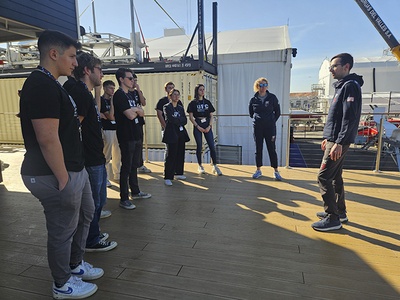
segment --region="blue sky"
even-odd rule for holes
[[[211,32],[212,28],[211,12],[212,8],[212,2],[218,2],[218,31],[222,31],[279,26],[288,24],[291,43],[293,48],[298,48],[298,56],[292,60],[293,67],[292,71],[291,92],[306,92],[311,91],[311,84],[318,82],[318,74],[320,66],[323,60],[341,52],[349,52],[355,57],[370,57],[381,56],[383,52],[388,46],[361,10],[354,0],[213,0],[204,0],[205,16],[205,32]],[[96,30],[101,33],[112,33],[129,39],[131,29],[130,16],[130,0],[94,0],[96,16]],[[134,0],[135,6],[144,35],[146,39],[161,37],[165,28],[176,28],[176,26],[153,0]],[[158,2],[179,25],[185,28],[187,34],[191,35],[197,22],[197,0],[158,0]],[[400,37],[400,0],[368,0],[398,40]],[[93,22],[91,0],[78,0],[81,25],[85,27],[86,31],[93,31]],[[140,30],[136,24],[136,31]]]

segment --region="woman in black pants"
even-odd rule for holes
[[[198,170],[199,174],[204,174],[205,171],[202,165],[202,137],[204,133],[204,135],[210,150],[211,160],[212,158],[213,167],[212,172],[217,175],[223,175],[217,165],[216,155],[213,132],[212,130],[213,116],[213,112],[215,112],[215,109],[210,101],[204,98],[205,88],[203,84],[199,84],[195,86],[194,98],[189,104],[187,110],[190,119],[194,126],[193,130],[193,134],[197,145],[196,151],[196,155],[198,163]]]
[[[263,144],[265,140],[272,168],[274,168],[274,174],[275,180],[281,181],[282,178],[278,170],[278,161],[275,144],[276,138],[276,122],[280,116],[280,107],[279,102],[276,96],[268,91],[268,82],[266,78],[260,78],[255,81],[254,86],[255,96],[250,100],[249,107],[249,114],[253,121],[254,137],[256,149],[255,157],[257,170],[252,177],[255,179],[262,177],[261,167],[263,162],[262,154],[263,150]]]
[[[163,113],[164,111],[166,125],[162,141],[166,144],[167,147],[165,164],[164,175],[165,185],[172,186],[172,181],[174,178],[174,173],[176,179],[184,180],[187,177],[183,175],[184,171],[185,143],[190,140],[187,132],[184,126],[187,124],[187,118],[183,107],[178,104],[180,96],[180,92],[176,89],[172,89],[169,93],[170,102],[163,107]]]

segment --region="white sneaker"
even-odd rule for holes
[[[164,182],[166,186],[172,186],[173,185],[171,181],[172,180],[166,179]]]
[[[101,217],[101,219],[109,217],[112,215],[111,211],[107,210],[102,210],[101,213],[100,219]]]
[[[71,270],[71,274],[84,280],[94,280],[99,278],[103,276],[105,274],[104,273],[103,269],[99,268],[95,268],[90,264],[82,260],[81,264],[77,267],[75,269]]]
[[[139,167],[137,170],[141,173],[151,173],[152,171],[143,165],[144,166]]]
[[[198,166],[198,173],[201,174],[205,174],[205,170],[204,170],[203,166]]]
[[[175,179],[181,180],[185,180],[186,178],[186,176],[184,175],[175,175],[175,177],[174,175]]]
[[[75,276],[71,276],[69,280],[60,288],[56,287],[55,283],[53,283],[53,299],[81,299],[86,298],[92,295],[96,292],[98,288],[96,284],[86,282],[82,281],[82,279]]]
[[[213,168],[212,173],[217,175],[220,176],[222,175],[222,173],[217,165],[214,165]]]

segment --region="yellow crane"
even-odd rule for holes
[[[372,6],[367,0],[355,0],[355,1],[377,30],[379,33],[389,46],[391,51],[398,61],[400,61],[400,45],[398,41]]]

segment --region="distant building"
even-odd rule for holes
[[[400,64],[394,56],[388,54],[380,57],[362,58],[355,57],[355,63],[350,73],[356,73],[363,76],[364,84],[362,88],[363,96],[363,112],[367,112],[371,111],[371,106],[385,107],[385,112],[400,113]],[[334,92],[333,84],[336,80],[332,78],[329,69],[330,62],[327,58],[322,64],[319,73],[319,78],[318,85],[323,86],[319,101],[321,108],[325,107],[322,112],[327,112],[328,106],[325,106],[333,96]]]

